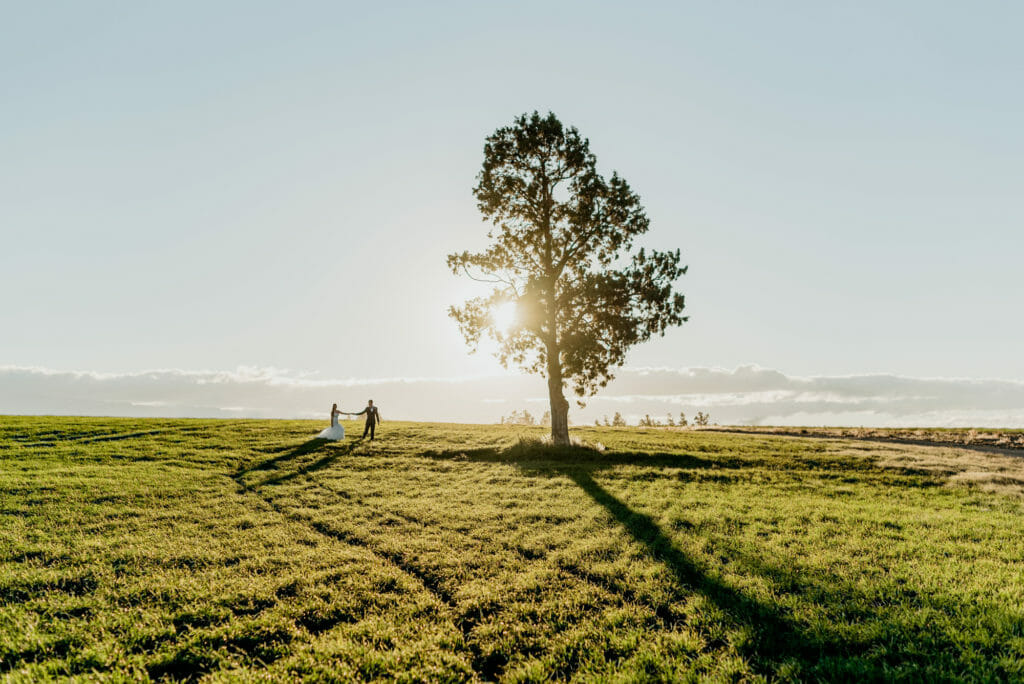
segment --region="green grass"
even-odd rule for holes
[[[554,449],[535,442],[542,430],[387,422],[376,443],[309,441],[321,426],[310,422],[21,418],[0,418],[0,675],[14,682],[66,677],[123,679],[393,679],[403,681],[690,680],[1018,680],[1024,677],[1024,542],[1017,459],[921,446],[724,433],[585,428],[574,433],[594,448]],[[999,491],[986,491],[964,473],[986,473],[1011,483]]]

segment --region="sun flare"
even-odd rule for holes
[[[492,323],[499,332],[506,333],[510,331],[516,324],[518,320],[516,302],[506,302],[494,308],[491,314]]]

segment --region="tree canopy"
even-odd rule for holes
[[[566,384],[580,398],[592,395],[614,377],[614,370],[623,364],[629,348],[684,322],[684,297],[672,289],[676,280],[686,272],[678,251],[634,250],[635,239],[649,230],[650,223],[638,196],[616,172],[606,179],[599,174],[588,141],[573,127],[565,127],[552,112],[545,117],[536,112],[517,117],[511,126],[500,128],[485,141],[483,164],[473,191],[484,220],[492,223],[487,249],[473,254],[467,251],[447,256],[450,270],[490,284],[492,292],[449,309],[467,342],[474,350],[485,333],[497,342],[500,362],[547,376],[552,419],[552,437],[556,443],[568,443]],[[511,307],[512,317],[495,315]]]

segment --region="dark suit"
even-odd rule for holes
[[[368,406],[362,411],[354,415],[361,415],[366,414],[366,420],[364,429],[363,438],[369,433],[371,441],[373,440],[375,435],[375,425],[380,422],[379,412],[377,406]]]

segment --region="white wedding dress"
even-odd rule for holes
[[[331,414],[331,426],[321,431],[316,438],[336,441],[344,439],[345,435],[344,427],[339,424],[338,418],[339,412]]]

